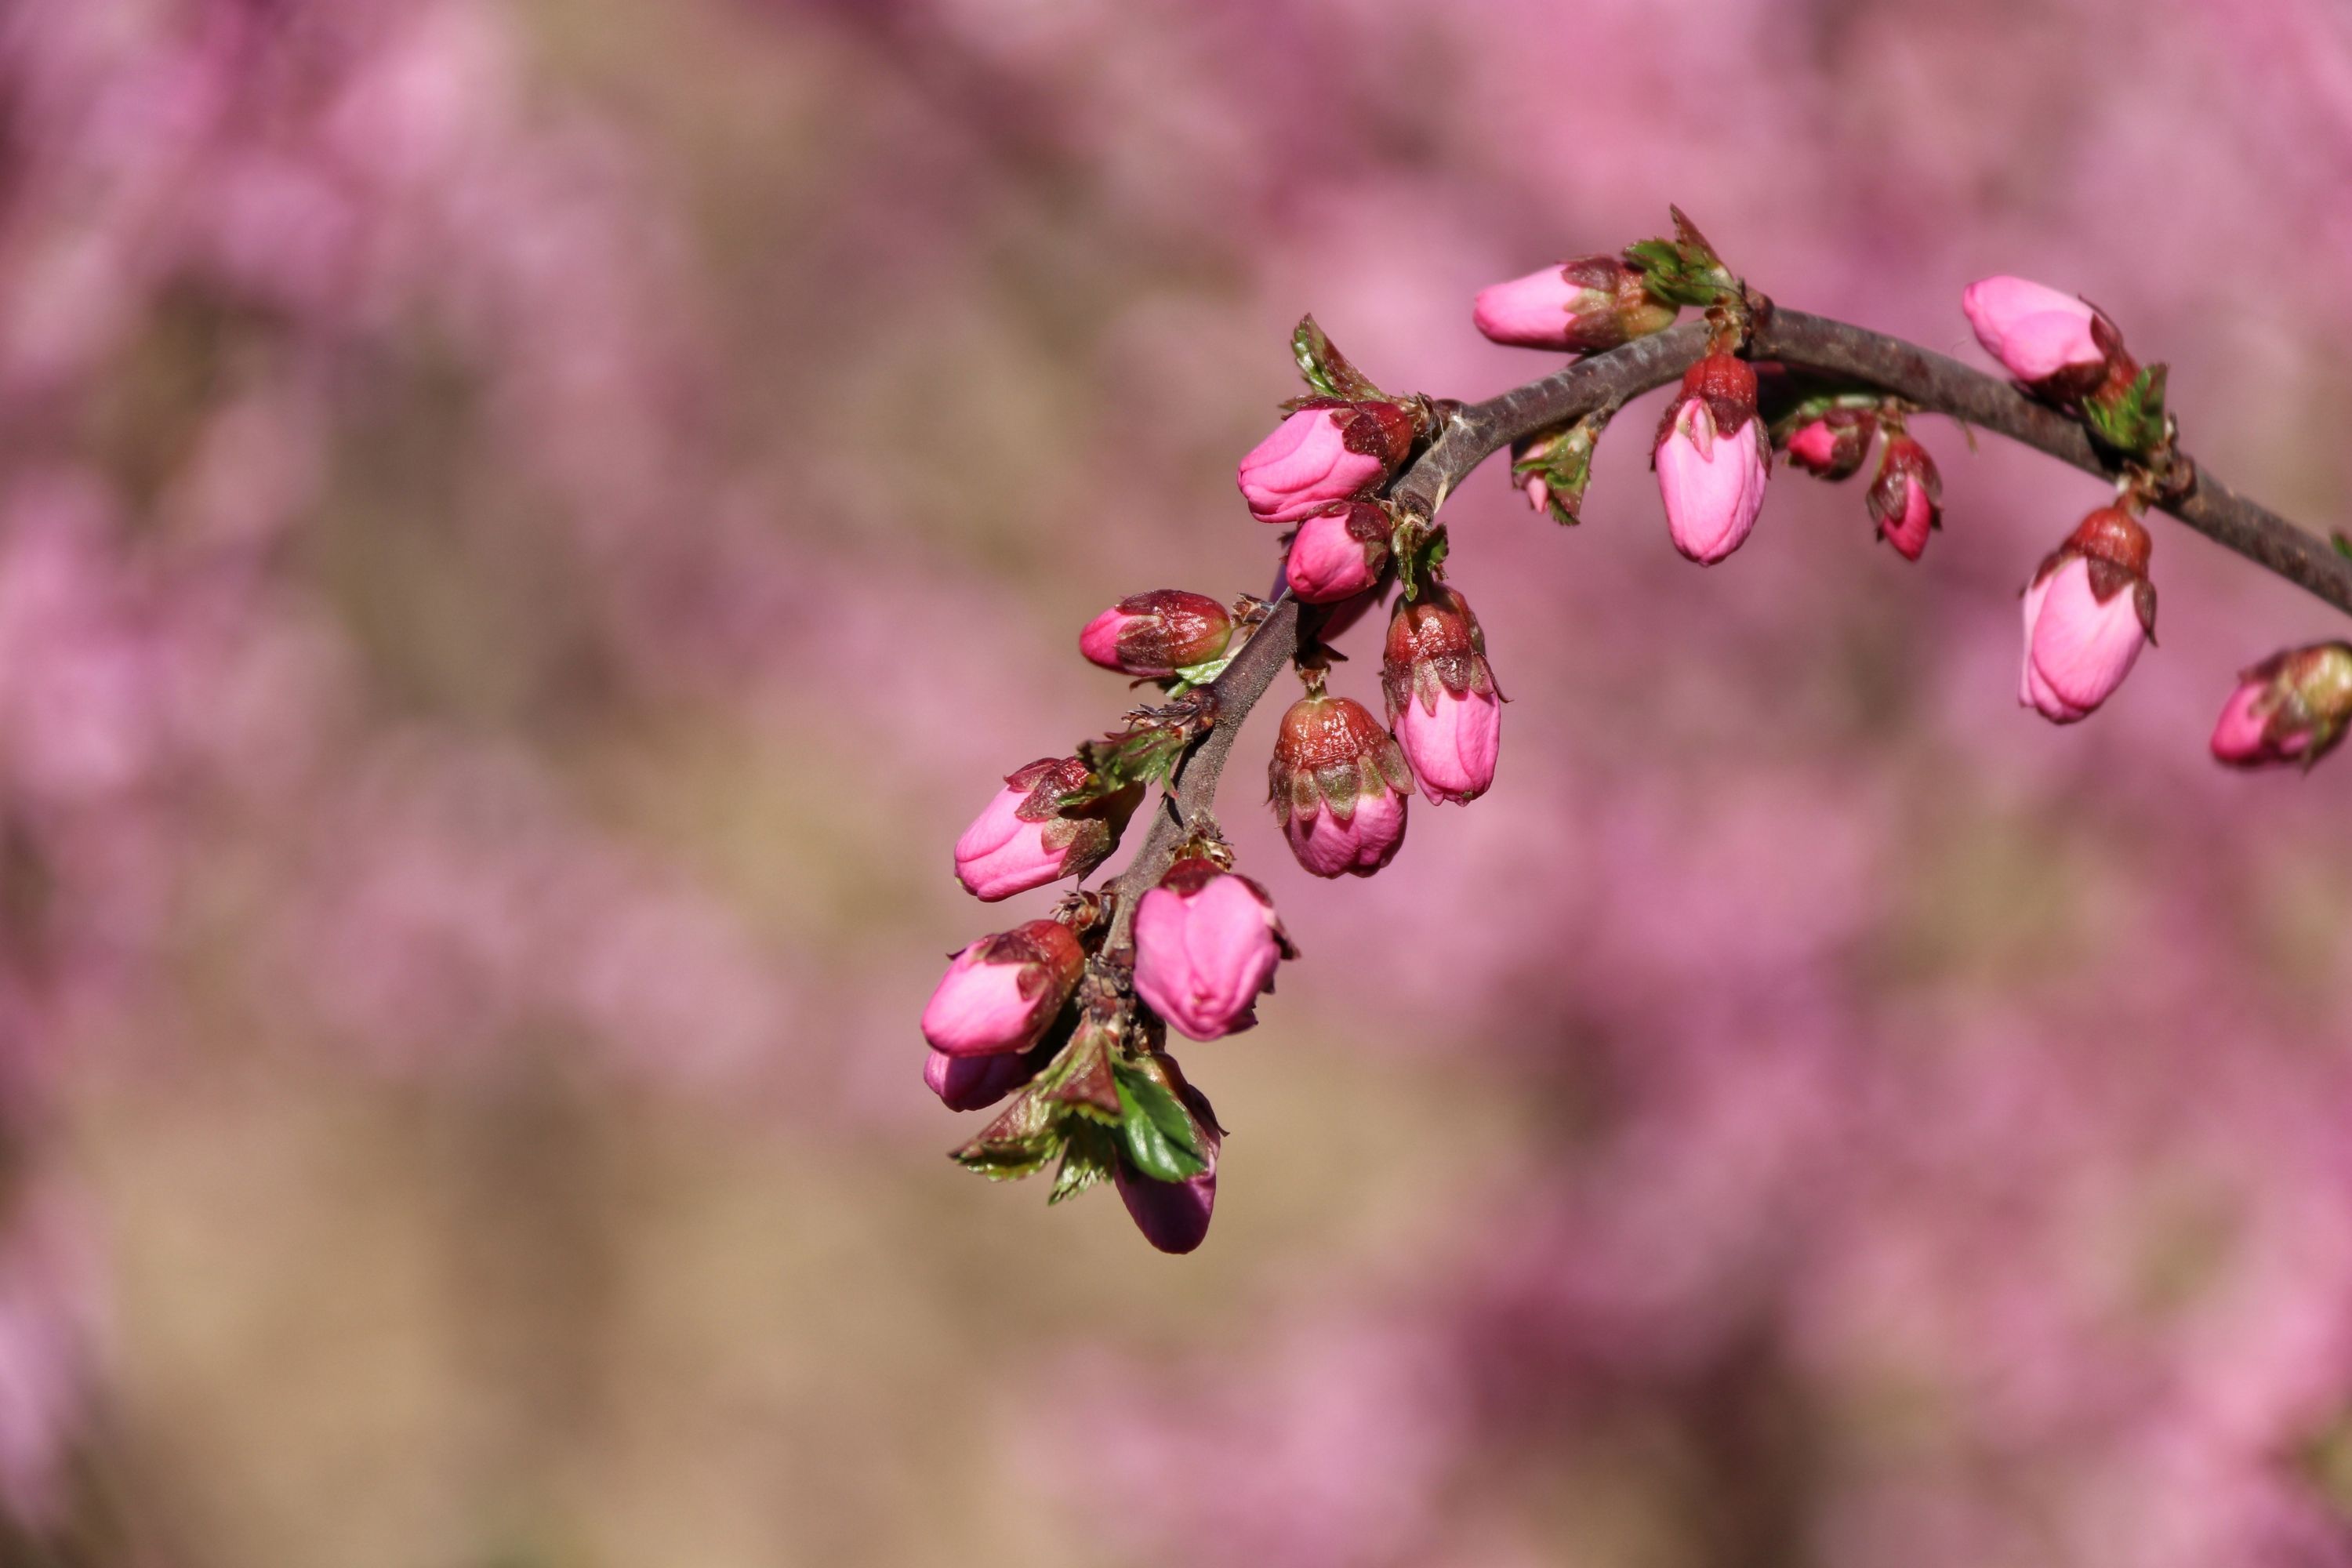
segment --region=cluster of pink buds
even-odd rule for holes
[[[956,877],[977,898],[993,901],[1093,871],[1112,851],[1148,787],[1164,793],[1143,848],[1120,878],[956,953],[922,1015],[927,1083],[951,1110],[1002,1107],[954,1158],[993,1179],[1055,1170],[1052,1202],[1110,1184],[1152,1246],[1180,1253],[1201,1245],[1213,1214],[1225,1129],[1165,1047],[1170,1030],[1205,1043],[1253,1028],[1281,963],[1297,956],[1265,887],[1237,871],[1210,810],[1233,731],[1286,658],[1306,686],[1277,729],[1268,774],[1272,809],[1300,867],[1317,878],[1369,877],[1390,864],[1403,843],[1411,796],[1466,805],[1496,783],[1503,700],[1478,619],[1445,574],[1450,542],[1432,513],[1457,472],[1399,480],[1446,413],[1449,435],[1495,432],[1518,394],[1457,418],[1425,397],[1391,395],[1357,371],[1308,317],[1291,344],[1309,390],[1239,463],[1235,481],[1253,517],[1287,529],[1280,589],[1273,604],[1165,588],[1120,599],[1079,631],[1084,658],[1161,692],[1107,735],[1015,771],[955,847]],[[1691,359],[1658,424],[1650,451],[1672,544],[1701,565],[1723,562],[1751,535],[1779,449],[1808,475],[1836,483],[1871,469],[1864,500],[1876,536],[1916,563],[1942,521],[1942,479],[1906,422],[1923,410],[1885,386],[1768,355],[1776,314],[1677,211],[1674,234],[1493,285],[1476,297],[1473,320],[1496,342],[1600,355],[1671,327],[1685,306],[1706,311],[1706,328],[1670,345]],[[1968,289],[1962,303],[1978,337],[2027,392],[2080,421],[2117,482],[2117,503],[2091,511],[2024,586],[2020,701],[2062,725],[2083,720],[2113,695],[2155,633],[2146,508],[2176,505],[2196,483],[2164,406],[2165,366],[2139,366],[2111,321],[2084,301],[2016,278],[1990,278]],[[2210,738],[2213,755],[2230,765],[2312,764],[2352,730],[2352,643],[2285,651],[2242,672]],[[1538,510],[1578,523],[1594,451],[1618,405],[1612,398],[1512,436],[1512,479]],[[1329,645],[1393,589],[1380,673],[1386,719],[1325,687],[1339,655]],[[1658,352],[1620,362],[1651,375]]]
[[[1866,496],[1867,508],[1877,534],[1907,561],[1918,561],[1933,531],[1941,527],[1941,479],[1931,455],[1907,431],[1901,408],[1885,399],[1872,399],[1872,406],[1832,406],[1816,412],[1801,405],[1784,447],[1794,465],[1825,482],[1842,482],[1862,470],[1874,439],[1883,435],[1878,463]]]

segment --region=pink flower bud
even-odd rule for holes
[[[1492,783],[1498,757],[1501,695],[1486,658],[1483,631],[1462,596],[1444,584],[1430,584],[1417,601],[1399,602],[1385,644],[1382,681],[1391,728],[1420,787],[1433,802],[1465,804],[1485,793]]]
[[[1963,294],[1963,309],[1981,345],[2021,382],[2038,387],[2049,383],[2070,384],[2075,392],[2087,391],[2104,378],[2108,354],[2095,334],[2098,312],[2084,300],[2022,279],[2000,275],[1974,282]]]
[[[2352,646],[2339,641],[2279,653],[2240,674],[2240,682],[2221,713],[2210,741],[2216,760],[2247,769],[2296,763],[2309,768],[2340,743],[2352,719]]]
[[[1584,353],[1605,351],[1673,324],[1677,310],[1649,296],[1640,274],[1612,255],[1582,258],[1485,289],[1474,304],[1474,323],[1490,340],[1508,345]]]
[[[982,1109],[997,1102],[1029,1080],[1042,1065],[1029,1054],[1007,1054],[958,1058],[935,1049],[928,1053],[924,1074],[925,1082],[950,1110],[961,1112]]]
[[[1069,927],[1055,920],[1039,920],[973,942],[956,955],[922,1015],[921,1031],[932,1049],[958,1058],[1024,1051],[1034,1045],[1067,1001],[1085,964],[1085,952]]]
[[[1411,411],[1397,404],[1316,399],[1292,415],[1242,460],[1236,479],[1253,515],[1268,523],[1294,523],[1330,503],[1369,497],[1402,465],[1416,435],[1416,421]]]
[[[1140,678],[1167,678],[1184,668],[1207,663],[1223,656],[1231,639],[1234,623],[1225,606],[1204,595],[1174,589],[1163,589],[1127,597],[1089,622],[1080,635],[1080,650],[1089,661],[1108,669]]]
[[[2025,592],[2023,602],[2024,653],[2019,700],[2059,724],[2078,721],[2100,705],[2121,683],[2154,631],[2155,594],[2146,572],[2153,542],[2138,521],[2118,508],[2105,508],[2089,514],[2065,544],[2043,562]]]
[[[1803,426],[1787,441],[1787,453],[1793,463],[1816,477],[1832,482],[1843,480],[1859,470],[1878,426],[1876,416],[1867,410],[1836,409]]]
[[[1769,470],[1770,451],[1764,428],[1756,413],[1757,381],[1751,368],[1730,353],[1711,353],[1685,373],[1682,390],[1667,408],[1654,447],[1654,461],[1674,543],[1685,556],[1703,564],[1713,564],[1735,551],[1749,533],[1759,511]]]
[[[1286,579],[1294,596],[1308,604],[1332,603],[1368,591],[1378,583],[1390,557],[1392,525],[1384,510],[1368,502],[1337,504],[1305,518],[1291,542],[1286,563]]]
[[[1134,1170],[1123,1156],[1113,1168],[1114,1181],[1131,1218],[1149,1243],[1162,1252],[1181,1255],[1195,1250],[1205,1237],[1213,1212],[1217,1168],[1223,1132],[1206,1099],[1182,1079],[1171,1058],[1159,1058],[1170,1070],[1177,1096],[1192,1119],[1200,1149],[1208,1164],[1203,1172],[1182,1182],[1163,1183]]]
[[[1924,552],[1930,531],[1940,526],[1940,478],[1930,455],[1906,434],[1891,437],[1867,498],[1868,509],[1883,537],[1907,560],[1916,562]]]
[[[1190,858],[1174,863],[1158,886],[1145,892],[1136,912],[1134,982],[1138,994],[1171,1026],[1193,1039],[1207,1041],[1255,1026],[1255,998],[1270,989],[1277,963],[1295,954],[1266,891],[1251,879],[1221,870],[1206,858]]]
[[[957,878],[972,895],[991,902],[1058,879],[1087,875],[1112,852],[1143,790],[1136,784],[1105,797],[1065,807],[1064,797],[1092,787],[1094,777],[1082,761],[1072,758],[1038,760],[1007,776],[1000,792],[959,839],[954,853]]]
[[[1404,835],[1412,779],[1402,748],[1369,710],[1350,699],[1316,694],[1299,700],[1284,714],[1269,771],[1273,807],[1299,863],[1318,877],[1369,876],[1390,862]]]

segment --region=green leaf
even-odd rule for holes
[[[1063,796],[1062,805],[1073,807],[1111,795],[1130,785],[1161,782],[1193,737],[1192,732],[1178,726],[1149,725],[1129,732],[1080,742],[1078,754],[1093,773],[1087,787]]]
[[[1676,233],[1674,240],[1661,238],[1640,241],[1627,247],[1622,254],[1625,263],[1642,274],[1645,289],[1653,298],[1667,304],[1705,308],[1738,299],[1740,286],[1713,248],[1678,208],[1670,208]]]
[[[1171,690],[1171,696],[1181,696],[1189,691],[1213,684],[1232,662],[1235,654],[1230,653],[1197,665],[1180,667],[1175,671],[1177,681]]]
[[[2347,558],[2352,558],[2352,539],[2339,530],[2331,533],[2331,542],[2338,552]]]
[[[1043,1168],[1063,1148],[1056,1108],[1033,1088],[1023,1091],[1008,1108],[970,1142],[951,1152],[950,1156],[964,1166],[993,1180],[1021,1179]]]
[[[1108,1131],[1088,1123],[1074,1122],[1068,1127],[1068,1138],[1047,1204],[1057,1205],[1078,1195],[1094,1185],[1111,1179],[1118,1154],[1118,1142]]]
[[[1294,355],[1302,376],[1317,394],[1351,401],[1385,400],[1386,395],[1341,353],[1310,314],[1302,318],[1294,331],[1292,342]]]
[[[1206,1166],[1190,1115],[1172,1092],[1138,1069],[1122,1065],[1114,1072],[1122,1110],[1120,1127],[1129,1158],[1142,1174],[1162,1182],[1180,1182],[1200,1173]]]
[[[2143,370],[2129,386],[2118,392],[2096,395],[2085,401],[2083,413],[2093,432],[2113,449],[2136,456],[2151,453],[2163,444],[2167,432],[2164,407],[2168,367],[2160,363]]]
[[[1391,550],[1402,598],[1408,602],[1417,601],[1425,584],[1434,580],[1450,550],[1445,526],[1428,524],[1409,515],[1392,536]]]

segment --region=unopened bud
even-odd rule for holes
[[[1878,425],[1876,416],[1867,410],[1834,409],[1800,427],[1787,441],[1787,453],[1792,462],[1815,477],[1832,482],[1843,480],[1858,471],[1865,458]]]
[[[1369,502],[1337,503],[1305,518],[1291,542],[1286,563],[1286,579],[1293,595],[1307,604],[1337,603],[1376,586],[1389,561],[1393,526],[1386,510]]]
[[[1930,454],[1906,434],[1890,437],[1867,498],[1868,510],[1881,534],[1905,559],[1916,562],[1924,552],[1930,531],[1940,526],[1940,479]]]
[[[1610,411],[1595,410],[1565,427],[1538,432],[1513,444],[1511,473],[1533,509],[1549,513],[1565,526],[1579,522],[1583,497],[1590,481],[1591,462],[1600,438],[1609,424]]]
[[[2078,298],[2017,277],[1995,276],[1972,283],[1963,294],[1963,309],[1980,344],[2021,383],[2062,400],[2088,393],[2106,378],[2108,352],[2097,339],[2095,309]]]
[[[1159,1056],[1151,1058],[1167,1072],[1172,1090],[1191,1121],[1196,1142],[1207,1168],[1181,1182],[1162,1182],[1141,1173],[1122,1154],[1113,1168],[1114,1181],[1131,1219],[1150,1244],[1164,1253],[1183,1254],[1195,1250],[1205,1237],[1213,1216],[1223,1131],[1206,1098],[1184,1080],[1171,1058]]]
[[[1004,1098],[1034,1077],[1043,1065],[1033,1053],[958,1058],[934,1048],[928,1053],[924,1074],[925,1082],[949,1110],[961,1112],[982,1109]]]
[[[1080,634],[1080,650],[1088,660],[1103,668],[1141,678],[1167,678],[1185,668],[1206,664],[1224,654],[1234,626],[1226,606],[1204,595],[1175,589],[1162,589],[1128,597],[1092,619]]]
[[[2156,599],[2147,570],[2153,542],[2137,520],[2118,507],[2093,510],[2062,547],[2042,562],[2023,595],[2024,651],[2020,692],[2020,704],[2032,707],[2055,723],[2072,723],[2096,709],[2121,683],[2154,631]]]
[[[1370,497],[1405,460],[1417,434],[1417,422],[1411,409],[1391,402],[1317,399],[1299,408],[1240,461],[1238,485],[1254,516],[1268,523],[1294,523],[1328,504]]]
[[[1485,289],[1474,304],[1474,323],[1491,341],[1515,346],[1585,353],[1610,350],[1673,324],[1677,308],[1656,300],[1646,289],[1640,273],[1612,255],[1581,258]]]
[[[1421,788],[1433,802],[1464,804],[1485,793],[1493,781],[1499,752],[1500,695],[1486,658],[1482,630],[1461,595],[1444,584],[1431,584],[1418,600],[1399,603],[1385,642],[1382,681],[1391,725]]]
[[[1401,746],[1369,710],[1352,700],[1316,692],[1294,703],[1283,717],[1268,773],[1274,811],[1300,865],[1317,877],[1369,876],[1390,862],[1404,835],[1412,779]]]
[[[2337,641],[2282,652],[2243,672],[2211,735],[2211,752],[2222,763],[2247,768],[2297,763],[2309,768],[2340,742],[2352,721],[2352,646]]]
[[[1109,857],[1143,792],[1139,783],[1098,798],[1065,805],[1066,800],[1091,792],[1097,782],[1083,760],[1069,758],[1038,760],[1006,776],[1003,788],[959,839],[954,854],[957,877],[972,895],[990,902],[1066,878],[1085,876]]]
[[[1667,406],[1654,443],[1653,459],[1674,543],[1684,555],[1705,565],[1719,562],[1737,549],[1751,531],[1761,506],[1771,461],[1768,437],[1757,413],[1757,381],[1751,367],[1732,354],[1717,352],[1700,360],[1685,373],[1681,391]]]
[[[923,1035],[933,1049],[959,1058],[1024,1051],[1035,1044],[1071,995],[1085,963],[1085,952],[1069,927],[1057,920],[1040,920],[976,941],[956,955],[926,1007],[920,1023]]]
[[[1134,922],[1135,951],[1134,981],[1138,995],[1171,1026],[1194,1040],[1212,1040],[1255,1026],[1255,997],[1271,990],[1276,965],[1295,952],[1265,890],[1249,878],[1223,870],[1206,858],[1180,859],[1139,901]]]

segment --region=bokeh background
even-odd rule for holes
[[[2015,708],[2016,589],[2101,490],[2037,457],[1922,422],[1947,479],[1948,526],[1916,569],[1872,542],[1859,491],[1781,474],[1748,547],[1704,574],[1672,552],[1645,464],[1646,403],[1603,446],[1583,528],[1559,531],[1486,471],[1450,505],[1454,563],[1512,699],[1498,784],[1469,809],[1421,809],[1393,868],[1339,888],[1297,873],[1257,804],[1269,715],[1243,742],[1223,815],[1304,950],[1255,1033],[1181,1053],[1230,1127],[1214,1232],[1190,1259],[1151,1253],[1107,1194],[1047,1212],[1042,1184],[993,1188],[940,1158],[967,1131],[923,1089],[915,1017],[947,951],[1050,901],[981,910],[950,880],[948,846],[1005,771],[1103,727],[1127,694],[1073,651],[1083,620],[1129,591],[1263,589],[1275,545],[1234,496],[1231,468],[1293,390],[1284,334],[1306,309],[1387,384],[1479,397],[1549,368],[1469,330],[1477,286],[1658,231],[1675,201],[1768,292],[1970,356],[1958,291],[1992,270],[2083,290],[2167,361],[2189,447],[2211,468],[2316,528],[2345,521],[2352,331],[2352,21],[2334,0],[0,0],[0,1562],[219,1565],[1283,1564],[1286,1568],[2312,1564],[2352,1562],[2352,774],[2227,776],[2202,742],[2236,668],[2341,618],[2183,530],[2158,525],[2161,645],[2094,720],[2063,732]],[[1334,685],[1371,700],[1369,626]]]

